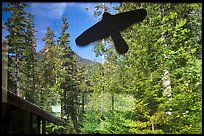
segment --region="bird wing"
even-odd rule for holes
[[[77,37],[75,41],[77,45],[84,46],[89,44],[90,43],[95,41],[104,39],[109,37],[110,36],[110,32],[107,27],[108,27],[108,20],[103,20],[103,19],[85,31],[79,36]]]
[[[97,23],[85,31],[79,36],[77,37],[75,41],[77,45],[83,46],[87,45],[92,42],[99,40],[101,40],[107,38],[111,35],[115,45],[115,47],[118,53],[123,54],[127,52],[129,48],[127,44],[121,36],[119,32],[124,30],[128,27],[143,20],[146,17],[147,13],[145,9],[137,9],[139,10],[134,10],[122,13],[116,14],[117,15],[112,15],[108,13],[104,13],[103,16],[102,20]]]
[[[140,21],[144,20],[147,14],[146,10],[144,9],[137,9],[139,10],[134,10],[126,12],[121,13],[114,15],[113,16],[112,22],[115,24],[114,29],[116,31],[122,31],[126,29],[128,27],[134,24],[135,23],[142,22]]]

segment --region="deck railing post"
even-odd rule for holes
[[[46,122],[43,118],[42,121],[42,134],[46,134]]]

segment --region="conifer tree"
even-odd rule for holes
[[[34,32],[33,27],[34,26],[30,27],[33,21],[30,14],[24,11],[25,8],[28,7],[28,4],[16,2],[9,2],[7,8],[6,6],[3,10],[7,12],[11,12],[11,14],[9,17],[7,22],[5,22],[6,27],[10,34],[5,37],[8,39],[9,53],[9,77],[8,81],[9,85],[9,90],[14,92],[19,96],[23,95],[25,91],[24,89],[26,88],[24,83],[23,77],[28,78],[28,75],[25,75],[26,71],[26,63],[28,63],[34,61],[30,58],[27,58],[29,52],[32,52],[32,47],[35,42],[34,38],[34,34],[30,34]]]
[[[61,95],[62,116],[64,116],[68,119],[71,117],[74,127],[76,133],[79,133],[79,123],[78,119],[79,113],[79,98],[78,98],[80,94],[78,78],[77,62],[76,54],[74,53],[70,47],[69,41],[69,37],[70,35],[67,31],[69,25],[66,17],[63,17],[62,19],[61,34],[58,38],[58,47],[62,52],[61,57],[60,57],[62,60],[62,65],[64,69],[64,71],[63,75],[64,79],[61,85],[63,91]]]
[[[24,53],[24,61],[27,62],[22,65],[25,67],[24,71],[25,77],[23,81],[24,91],[23,90],[24,96],[26,99],[34,103],[37,96],[34,94],[36,94],[35,92],[37,91],[35,87],[36,82],[35,75],[36,77],[35,73],[36,57],[36,48],[35,50],[36,44],[36,40],[35,36],[36,30],[35,32],[34,27],[35,27],[33,23],[34,16],[30,14],[28,14],[27,19],[27,26],[26,37],[27,35],[26,41],[27,45],[25,46]]]

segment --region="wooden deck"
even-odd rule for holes
[[[3,134],[45,134],[46,132],[46,122],[51,122],[57,125],[59,125],[63,123],[63,121],[52,114],[44,110],[30,102],[22,98],[17,96],[13,93],[9,92],[7,92],[7,102],[2,102],[2,126]]]

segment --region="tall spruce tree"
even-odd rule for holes
[[[40,80],[38,80],[39,90],[40,98],[39,103],[41,107],[49,111],[51,110],[50,103],[53,99],[52,95],[53,92],[49,89],[55,82],[55,78],[52,74],[52,70],[54,69],[55,65],[55,61],[52,60],[54,60],[57,53],[54,49],[56,45],[54,41],[54,31],[51,30],[49,26],[47,27],[47,31],[45,35],[42,40],[45,41],[45,45],[42,51],[42,59],[38,61],[38,67],[39,65],[38,72],[38,79],[40,78]],[[50,97],[49,99],[47,98]]]
[[[36,55],[36,48],[35,50],[36,44],[36,40],[35,36],[36,30],[35,32],[34,27],[35,27],[33,23],[34,16],[30,14],[28,14],[27,19],[27,26],[26,37],[27,35],[26,41],[27,45],[25,47],[23,55],[24,57],[24,61],[27,62],[23,64],[24,66],[24,74],[25,76],[23,80],[22,78],[23,84],[22,83],[24,92],[23,90],[24,97],[26,97],[26,99],[34,103],[37,96],[35,95],[36,90],[35,86],[36,82],[35,75]]]
[[[33,62],[33,58],[28,58],[29,52],[32,52],[32,47],[35,42],[35,36],[33,33],[35,28],[31,25],[33,21],[30,14],[24,11],[25,8],[29,5],[25,3],[14,2],[10,2],[7,7],[3,8],[4,11],[12,13],[9,17],[7,22],[5,22],[6,27],[10,34],[5,37],[8,39],[9,53],[9,77],[8,81],[9,85],[9,90],[14,92],[19,96],[24,96],[25,91],[30,87],[26,86],[24,78],[28,78],[32,75],[34,74],[32,72],[31,75],[28,75],[29,72],[26,72],[29,65],[28,62]],[[30,82],[31,85],[34,82]]]
[[[61,34],[58,38],[58,48],[62,50],[62,53],[61,58],[63,62],[62,61],[62,65],[65,71],[63,74],[63,77],[64,79],[61,85],[63,91],[61,94],[61,100],[62,112],[62,116],[64,116],[69,120],[67,120],[68,122],[71,117],[71,121],[73,122],[75,132],[78,133],[79,133],[79,122],[78,118],[79,114],[79,96],[80,94],[78,77],[77,62],[76,54],[74,53],[70,47],[69,41],[69,37],[70,35],[67,31],[69,25],[66,17],[63,17],[62,19]]]

